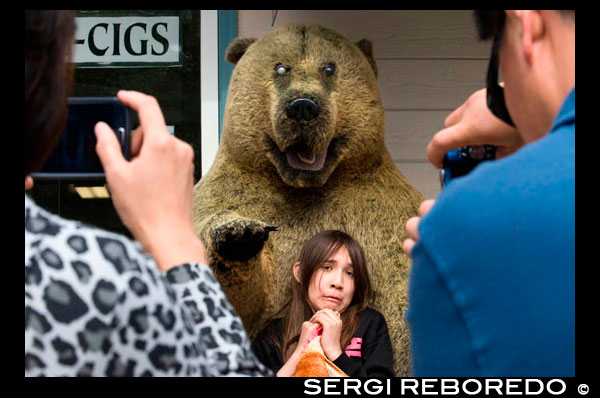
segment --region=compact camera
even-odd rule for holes
[[[68,101],[68,119],[60,141],[41,171],[31,174],[36,179],[52,180],[69,179],[105,179],[104,171],[95,150],[96,142],[94,127],[97,122],[102,121],[108,124],[116,134],[122,149],[123,156],[129,160],[130,156],[130,119],[128,109],[115,97],[70,97]]]
[[[495,159],[496,155],[496,146],[492,145],[480,145],[476,146],[466,146],[447,152],[443,160],[443,167],[440,171],[440,182],[443,189],[446,186],[454,179],[465,175],[472,171],[478,164],[486,161]]]

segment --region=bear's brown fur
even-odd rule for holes
[[[212,167],[196,186],[194,192],[195,228],[206,246],[210,264],[232,303],[242,318],[249,335],[253,338],[266,320],[286,302],[294,262],[298,259],[301,246],[311,236],[325,229],[341,229],[357,239],[365,250],[374,289],[374,306],[385,314],[394,350],[397,376],[409,375],[409,331],[403,316],[407,305],[407,285],[410,261],[400,247],[405,237],[405,221],[416,214],[422,197],[396,168],[384,144],[384,112],[376,77],[376,67],[370,42],[366,39],[354,44],[335,32],[319,26],[294,24],[274,29],[260,39],[238,39],[228,47],[227,59],[236,64],[230,83],[220,147]]]

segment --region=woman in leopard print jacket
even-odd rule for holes
[[[138,113],[141,125],[134,135],[132,150],[136,160],[128,162],[123,159],[115,136],[106,125],[96,125],[97,151],[103,164],[115,209],[137,241],[50,214],[25,195],[25,376],[171,376],[268,375],[272,374],[254,357],[241,322],[206,263],[204,248],[193,232],[191,209],[193,178],[193,150],[167,132],[159,106],[153,98],[134,92],[118,92],[119,99]],[[64,61],[73,42],[75,27],[73,12],[61,11],[25,11],[25,76],[26,190],[33,184],[29,174],[42,166],[57,142],[66,118],[67,67]]]

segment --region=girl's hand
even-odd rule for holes
[[[315,313],[309,322],[314,322],[323,326],[323,331],[321,337],[321,343],[324,352],[328,359],[332,361],[336,359],[342,354],[341,343],[342,321],[339,312],[329,309],[324,309]]]
[[[294,376],[296,367],[300,360],[303,352],[308,343],[310,337],[317,333],[317,329],[321,326],[317,323],[315,323],[308,321],[303,323],[298,343],[295,350],[287,361],[277,373],[277,377],[289,377]]]
[[[297,352],[302,353],[312,338],[317,334],[317,330],[320,326],[319,324],[311,321],[307,321],[303,323],[301,332],[296,350]]]

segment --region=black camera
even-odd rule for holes
[[[130,138],[131,132],[129,110],[115,97],[73,97],[68,99],[68,119],[60,141],[41,171],[31,175],[36,179],[56,180],[65,179],[105,179],[104,171],[95,150],[96,138],[94,131],[95,124],[100,121],[106,122],[116,134],[122,149],[123,156],[129,160],[130,156]]]
[[[466,146],[447,152],[443,160],[443,167],[440,171],[440,182],[443,189],[446,186],[454,179],[465,175],[472,171],[476,166],[482,162],[495,159],[496,155],[496,146],[492,145],[479,145],[475,146]]]

